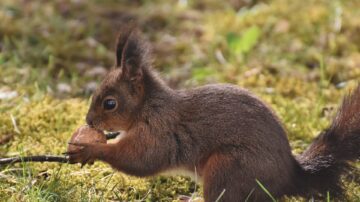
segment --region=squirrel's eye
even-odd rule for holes
[[[117,102],[116,100],[112,98],[107,98],[109,99],[105,99],[103,103],[103,108],[106,110],[112,110],[116,108],[117,106]]]

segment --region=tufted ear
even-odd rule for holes
[[[134,82],[138,82],[142,80],[143,76],[144,70],[148,64],[147,56],[148,50],[146,43],[142,39],[139,35],[138,31],[133,28],[128,28],[123,30],[122,30],[117,40],[116,51],[116,67],[121,68],[122,72],[121,75],[121,79],[123,79]]]
[[[128,26],[124,26],[126,27],[122,28],[118,35],[116,45],[116,67],[118,67],[120,68],[121,66],[123,54],[123,52],[129,37],[131,34],[133,30],[134,29]]]

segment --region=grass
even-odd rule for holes
[[[272,106],[286,126],[294,153],[301,153],[318,133],[327,126],[342,96],[358,84],[360,76],[360,38],[358,33],[360,26],[360,2],[356,0],[339,1],[311,0],[298,1],[284,0],[261,0],[241,6],[233,1],[199,0],[171,1],[160,0],[118,1],[79,0],[41,1],[23,1],[1,0],[0,8],[0,94],[16,95],[8,99],[0,99],[0,138],[13,133],[14,139],[0,147],[0,156],[40,154],[59,154],[66,150],[66,143],[73,131],[82,124],[88,107],[90,94],[103,75],[113,64],[114,39],[121,24],[129,19],[137,22],[153,47],[154,65],[170,85],[177,88],[186,88],[207,83],[222,82],[232,83],[250,89]],[[195,190],[201,194],[195,182],[185,177],[159,177],[140,179],[114,172],[109,166],[99,162],[92,166],[81,169],[74,165],[60,165],[52,163],[26,163],[0,168],[0,201],[106,201],[110,200],[129,201],[174,201],[178,195],[191,195]],[[349,201],[360,201],[360,188],[353,178],[344,179]],[[304,201],[300,198],[287,198],[283,201]],[[328,200],[334,200],[329,192]]]
[[[272,202],[276,202],[277,201],[272,195],[265,187],[260,181],[256,179],[256,182],[261,189],[266,193],[271,200]]]

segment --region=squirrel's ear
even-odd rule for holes
[[[127,27],[123,29],[122,30],[119,34],[117,38],[116,47],[116,62],[115,66],[116,68],[120,68],[122,63],[124,49],[128,40],[128,39],[131,34],[132,30],[132,28]]]
[[[143,77],[143,69],[148,65],[147,56],[148,49],[145,43],[141,38],[136,30],[132,29],[128,29],[120,34],[117,42],[116,59],[116,67],[122,69],[121,77],[131,81],[140,81]]]
[[[128,58],[130,59],[126,59],[122,65],[122,78],[124,78],[132,82],[138,83],[143,77],[143,69],[135,58]]]

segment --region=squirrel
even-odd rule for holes
[[[68,143],[82,147],[77,151],[69,154],[70,162],[85,164],[94,160],[99,160],[107,163],[120,172],[139,177],[151,176],[172,170],[181,169],[196,173],[203,183],[203,194],[206,202],[222,201],[227,202],[248,201],[269,201],[269,197],[259,185],[259,181],[276,199],[285,196],[325,197],[328,192],[333,195],[340,195],[343,191],[340,177],[347,172],[352,163],[360,159],[360,84],[352,93],[345,97],[331,125],[319,135],[303,153],[297,156],[292,154],[286,132],[282,124],[271,108],[249,91],[234,85],[226,84],[212,84],[185,90],[176,90],[169,87],[152,67],[149,55],[149,45],[143,38],[138,29],[128,28],[121,31],[116,44],[116,65],[111,69],[93,95],[86,119],[88,125],[99,130],[114,131],[124,131],[117,143]]]

